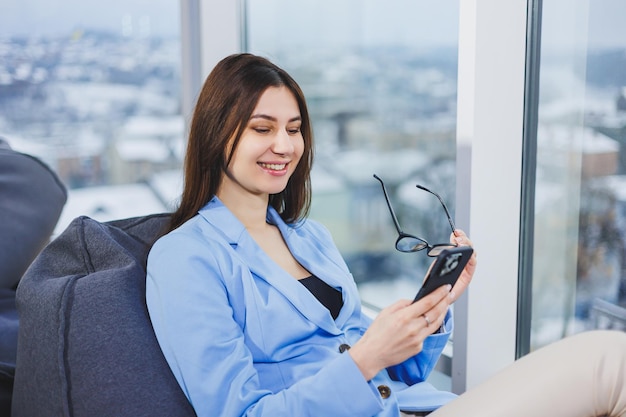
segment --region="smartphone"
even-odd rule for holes
[[[414,298],[413,302],[417,301],[441,286],[449,284],[453,286],[456,282],[470,258],[473,252],[472,246],[460,246],[449,249],[444,249],[437,257],[434,264],[431,269],[422,286]]]

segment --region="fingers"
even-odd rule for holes
[[[388,307],[389,310],[390,308],[390,311],[396,311],[408,306],[409,305],[411,304],[411,301],[406,299],[402,299],[397,301]]]
[[[406,299],[401,299],[403,300],[399,300],[383,309],[379,312],[378,316],[392,316],[396,314],[402,314],[404,309],[411,306],[411,301]]]
[[[429,312],[424,313],[421,317],[423,318],[424,322],[424,328],[428,336],[434,332],[442,326],[444,322],[447,312],[447,306],[438,316],[434,316],[439,313],[438,311],[432,310]]]
[[[459,229],[455,229],[454,233],[450,235],[450,239],[451,243],[455,243],[460,246],[473,246],[471,241],[463,230]]]
[[[451,243],[455,243],[460,246],[469,246],[473,247],[472,241],[468,237],[462,229],[456,229],[450,238]],[[475,248],[469,263],[476,264],[476,251]]]
[[[349,353],[365,377],[369,380],[382,369],[399,363],[419,353],[422,349],[424,340],[438,329],[445,318],[445,314],[449,305],[447,295],[450,290],[450,286],[442,286],[425,297],[414,303],[408,300],[400,300],[380,312],[357,343],[352,346]]]
[[[449,307],[453,300],[450,296],[451,292],[451,289],[447,288],[442,299],[428,312],[424,313],[429,319],[430,323],[426,326],[430,335],[435,331],[440,328],[444,321]]]
[[[452,288],[450,284],[446,285],[443,285],[438,288],[428,295],[424,297],[413,305],[418,305],[418,309],[420,309],[419,314],[423,314],[423,312],[430,310],[433,308],[443,300],[445,300]]]
[[[395,316],[394,321],[398,323],[414,323],[418,320],[422,327],[429,327],[442,320],[450,304],[450,300],[448,296],[451,290],[451,285],[443,285],[425,297],[414,303],[408,300],[400,300],[382,310],[379,315],[386,316]],[[428,320],[424,319],[425,313]]]
[[[451,285],[446,285],[437,289],[427,296],[416,302],[407,308],[412,320],[418,319],[423,328],[428,328],[428,334],[440,327],[445,317],[448,308],[451,302],[449,296],[451,289]]]
[[[449,295],[450,303],[454,302],[465,290],[471,281],[477,266],[477,251],[474,249],[473,253],[463,271]],[[473,247],[473,244],[464,231],[460,229],[456,229],[450,238],[452,243],[455,243],[460,246],[469,246]]]
[[[426,331],[428,335],[432,334],[435,330],[441,327],[445,319],[447,313],[448,307],[446,303],[444,309],[435,308],[421,315],[420,318],[423,319],[423,327]]]

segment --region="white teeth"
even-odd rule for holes
[[[283,170],[286,166],[286,164],[272,164],[260,163],[260,165],[266,168],[273,170],[278,170],[276,171]]]

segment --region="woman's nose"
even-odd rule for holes
[[[275,137],[272,146],[272,152],[279,154],[288,154],[294,151],[294,147],[291,138],[287,131],[279,131]]]

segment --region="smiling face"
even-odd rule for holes
[[[284,87],[271,87],[263,92],[244,130],[216,194],[223,201],[237,199],[247,196],[261,196],[266,202],[270,194],[277,194],[284,190],[304,151],[304,141],[300,128],[302,123],[298,103],[290,90]]]

